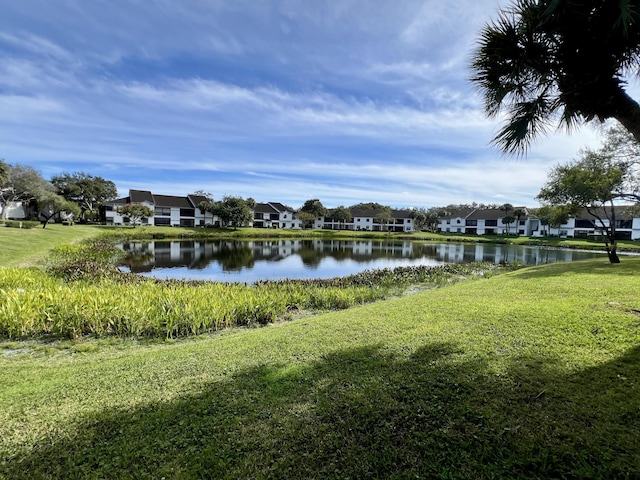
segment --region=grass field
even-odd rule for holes
[[[98,235],[103,231],[104,227],[83,225],[65,226],[58,224],[50,224],[45,229],[41,228],[25,229],[0,227],[0,266],[23,266],[46,257],[47,253],[56,246],[79,241],[83,239]]]
[[[176,341],[149,341],[115,338],[49,342],[34,340],[0,344],[0,478],[553,478],[640,478],[640,274],[640,258],[631,258],[616,266],[601,260],[534,267],[411,296],[257,329],[233,329],[217,334]]]

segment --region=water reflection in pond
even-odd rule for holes
[[[519,261],[528,265],[604,257],[598,253],[525,246],[489,244],[464,244],[448,243],[438,244],[413,241],[345,240],[323,240],[296,239],[292,240],[252,241],[209,240],[193,241],[138,241],[119,244],[128,254],[122,265],[122,269],[158,278],[179,278],[252,283],[257,280],[291,278],[329,278],[348,275],[368,269],[387,268],[416,265],[436,265],[446,263],[466,263],[476,261],[485,261],[497,263]]]

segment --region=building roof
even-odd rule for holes
[[[632,220],[637,214],[637,209],[633,206],[614,206],[616,220]],[[585,207],[579,214],[575,215],[575,218],[592,220],[597,218],[597,217],[589,213]],[[592,209],[592,211],[604,219],[607,219],[610,214],[610,208],[607,208],[606,213],[603,208]]]
[[[478,209],[470,208],[462,208],[440,218],[440,220],[444,220],[458,218],[466,218],[475,211]]]
[[[353,218],[375,218],[381,213],[382,209],[349,209]],[[410,210],[399,210],[391,209],[391,214],[394,219],[402,219],[410,217]],[[327,212],[326,218],[331,218],[335,210],[336,209],[328,209],[328,214]]]
[[[278,213],[280,212],[269,203],[256,203],[255,207],[254,208],[254,212],[259,213]]]
[[[188,195],[187,197],[190,201],[194,207],[198,208],[199,206],[202,202],[208,202],[211,200],[205,196],[201,195]]]
[[[123,198],[114,199],[103,202],[106,204],[120,204],[124,205],[130,203],[131,203],[130,197],[121,197]]]
[[[130,203],[141,203],[146,202],[152,204],[154,203],[153,195],[150,191],[138,190],[129,190],[129,197]]]
[[[277,202],[268,202],[268,204],[272,206],[277,212],[293,211],[291,208],[281,203]]]
[[[507,213],[503,210],[497,209],[476,209],[464,218],[474,220],[498,220],[503,218],[509,215],[513,216],[511,212]]]
[[[156,206],[165,207],[188,208],[194,208],[193,206],[187,197],[174,196],[164,195],[155,195],[154,193],[153,198],[154,202],[153,202]]]

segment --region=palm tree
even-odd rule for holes
[[[521,208],[515,208],[513,212],[513,216],[515,216],[516,220],[516,234],[519,235],[519,233],[518,232],[521,218],[525,216],[526,214],[525,210]]]
[[[577,2],[570,0],[516,0],[509,8],[501,11],[497,20],[485,26],[480,34],[479,45],[472,58],[473,81],[484,96],[485,110],[488,116],[494,117],[506,110],[507,121],[492,141],[507,153],[524,154],[533,139],[546,131],[553,121],[570,128],[580,123],[615,118],[640,142],[640,105],[625,92],[623,76],[627,74],[637,75],[640,62],[640,9],[637,1],[594,0]]]
[[[510,233],[510,224],[511,224],[515,221],[515,217],[514,217],[511,215],[507,215],[502,219],[502,223],[507,225],[507,234],[509,237]]]

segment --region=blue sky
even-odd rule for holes
[[[535,197],[552,165],[574,158],[581,147],[599,145],[599,134],[587,126],[569,135],[559,131],[535,143],[525,159],[505,158],[489,144],[500,122],[484,118],[480,97],[469,83],[469,59],[479,30],[505,2],[489,0],[329,0],[92,0],[0,0],[0,156],[8,162],[34,166],[47,178],[63,172],[82,171],[114,181],[123,196],[131,188],[181,196],[202,189],[219,199],[224,195],[240,195],[262,201],[279,201],[298,208],[308,198],[320,198],[327,207],[373,201],[397,207],[424,207],[476,201],[536,206]]]

